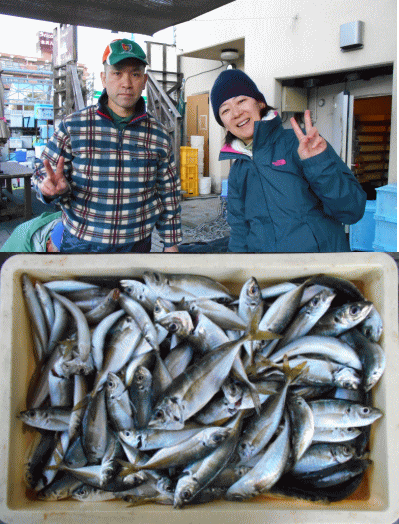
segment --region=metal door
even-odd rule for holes
[[[331,144],[337,153],[348,166],[352,169],[352,151],[353,129],[353,117],[354,97],[348,91],[344,91],[335,96],[334,102],[333,123],[333,132]]]

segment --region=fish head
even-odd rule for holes
[[[347,322],[351,324],[358,322],[360,322],[365,319],[370,312],[373,306],[372,302],[366,301],[359,301],[353,302],[348,304],[342,308],[342,321]]]
[[[84,501],[89,498],[93,491],[92,487],[86,485],[82,485],[73,492],[73,497],[80,501]]]
[[[171,479],[165,476],[162,476],[157,480],[156,485],[157,488],[160,493],[169,494],[174,493],[174,487],[173,483]]]
[[[152,375],[150,371],[144,366],[140,365],[136,369],[133,376],[132,382],[138,390],[142,391],[150,389],[152,384]]]
[[[123,442],[134,448],[140,449],[139,448],[143,446],[142,445],[142,437],[141,433],[135,430],[126,429],[118,432],[118,436],[122,442]]]
[[[36,424],[39,427],[45,428],[49,415],[45,410],[39,410],[31,409],[20,412],[16,417],[20,419],[24,422],[30,425]]]
[[[379,341],[380,338],[382,334],[383,328],[382,324],[377,325],[373,325],[365,322],[360,326],[360,330],[363,335],[370,340],[375,342]]]
[[[166,328],[170,333],[175,334],[181,337],[185,338],[193,331],[194,327],[193,322],[190,315],[187,311],[177,311],[175,312],[171,312],[165,315],[159,322],[162,326]]]
[[[359,374],[353,368],[345,367],[334,373],[334,384],[339,387],[352,390],[357,390],[362,380]]]
[[[248,459],[252,457],[254,453],[254,446],[249,442],[244,441],[246,440],[242,440],[239,444],[237,450],[238,453],[242,460]]]
[[[107,380],[105,385],[108,397],[112,399],[116,398],[122,394],[125,390],[126,389],[124,384],[122,380],[114,373],[110,372],[107,376]]]
[[[206,447],[214,448],[220,445],[230,435],[231,431],[227,428],[217,428],[215,429],[211,429],[205,436],[203,443]]]
[[[169,301],[160,297],[158,297],[155,302],[154,305],[153,312],[154,320],[157,322],[169,313],[171,313],[175,309],[172,303]]]
[[[335,458],[339,463],[343,463],[347,461],[354,456],[356,450],[353,446],[349,445],[339,445],[333,450],[333,454]]]
[[[365,391],[368,391],[372,389],[377,383],[380,379],[384,371],[382,367],[373,370],[369,377],[366,380],[364,386],[365,387]]]
[[[177,484],[174,496],[174,500],[173,504],[174,508],[180,508],[192,500],[196,494],[198,490],[198,483],[192,475],[187,475],[180,479]]]
[[[162,402],[155,410],[153,415],[148,424],[149,427],[153,429],[184,429],[184,419],[183,408],[179,399],[175,397],[169,397],[162,400]]]

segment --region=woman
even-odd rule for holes
[[[240,70],[230,69],[222,72],[216,80],[211,92],[211,102],[216,121],[227,130],[226,143],[221,151],[220,159],[235,159],[229,175],[227,204],[228,208],[228,222],[231,227],[229,251],[236,252],[333,252],[350,250],[343,224],[353,224],[363,217],[366,201],[366,194],[346,165],[312,125],[310,111],[305,111],[305,134],[295,120],[291,119],[292,130],[285,130],[276,111],[267,105],[265,98],[251,79]]]

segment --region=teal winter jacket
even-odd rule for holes
[[[293,130],[284,129],[277,113],[274,119],[255,122],[252,156],[237,151],[229,144],[222,148],[220,159],[235,159],[228,178],[227,219],[231,228],[229,250],[233,252],[337,252],[350,250],[343,224],[353,224],[362,218],[366,203],[366,194],[349,169],[329,144],[324,152],[306,160],[300,160],[298,153],[298,140]]]

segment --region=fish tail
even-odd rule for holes
[[[263,331],[259,330],[259,323],[255,315],[251,320],[251,321],[246,331],[244,336],[247,337],[250,341],[257,340],[262,340],[279,339],[283,336],[278,334],[270,331]]]
[[[286,377],[287,382],[291,383],[295,381],[302,373],[306,372],[308,368],[306,367],[307,361],[304,361],[297,365],[298,366],[292,367],[290,366],[289,361],[287,355],[284,355],[283,360],[283,371]]]

